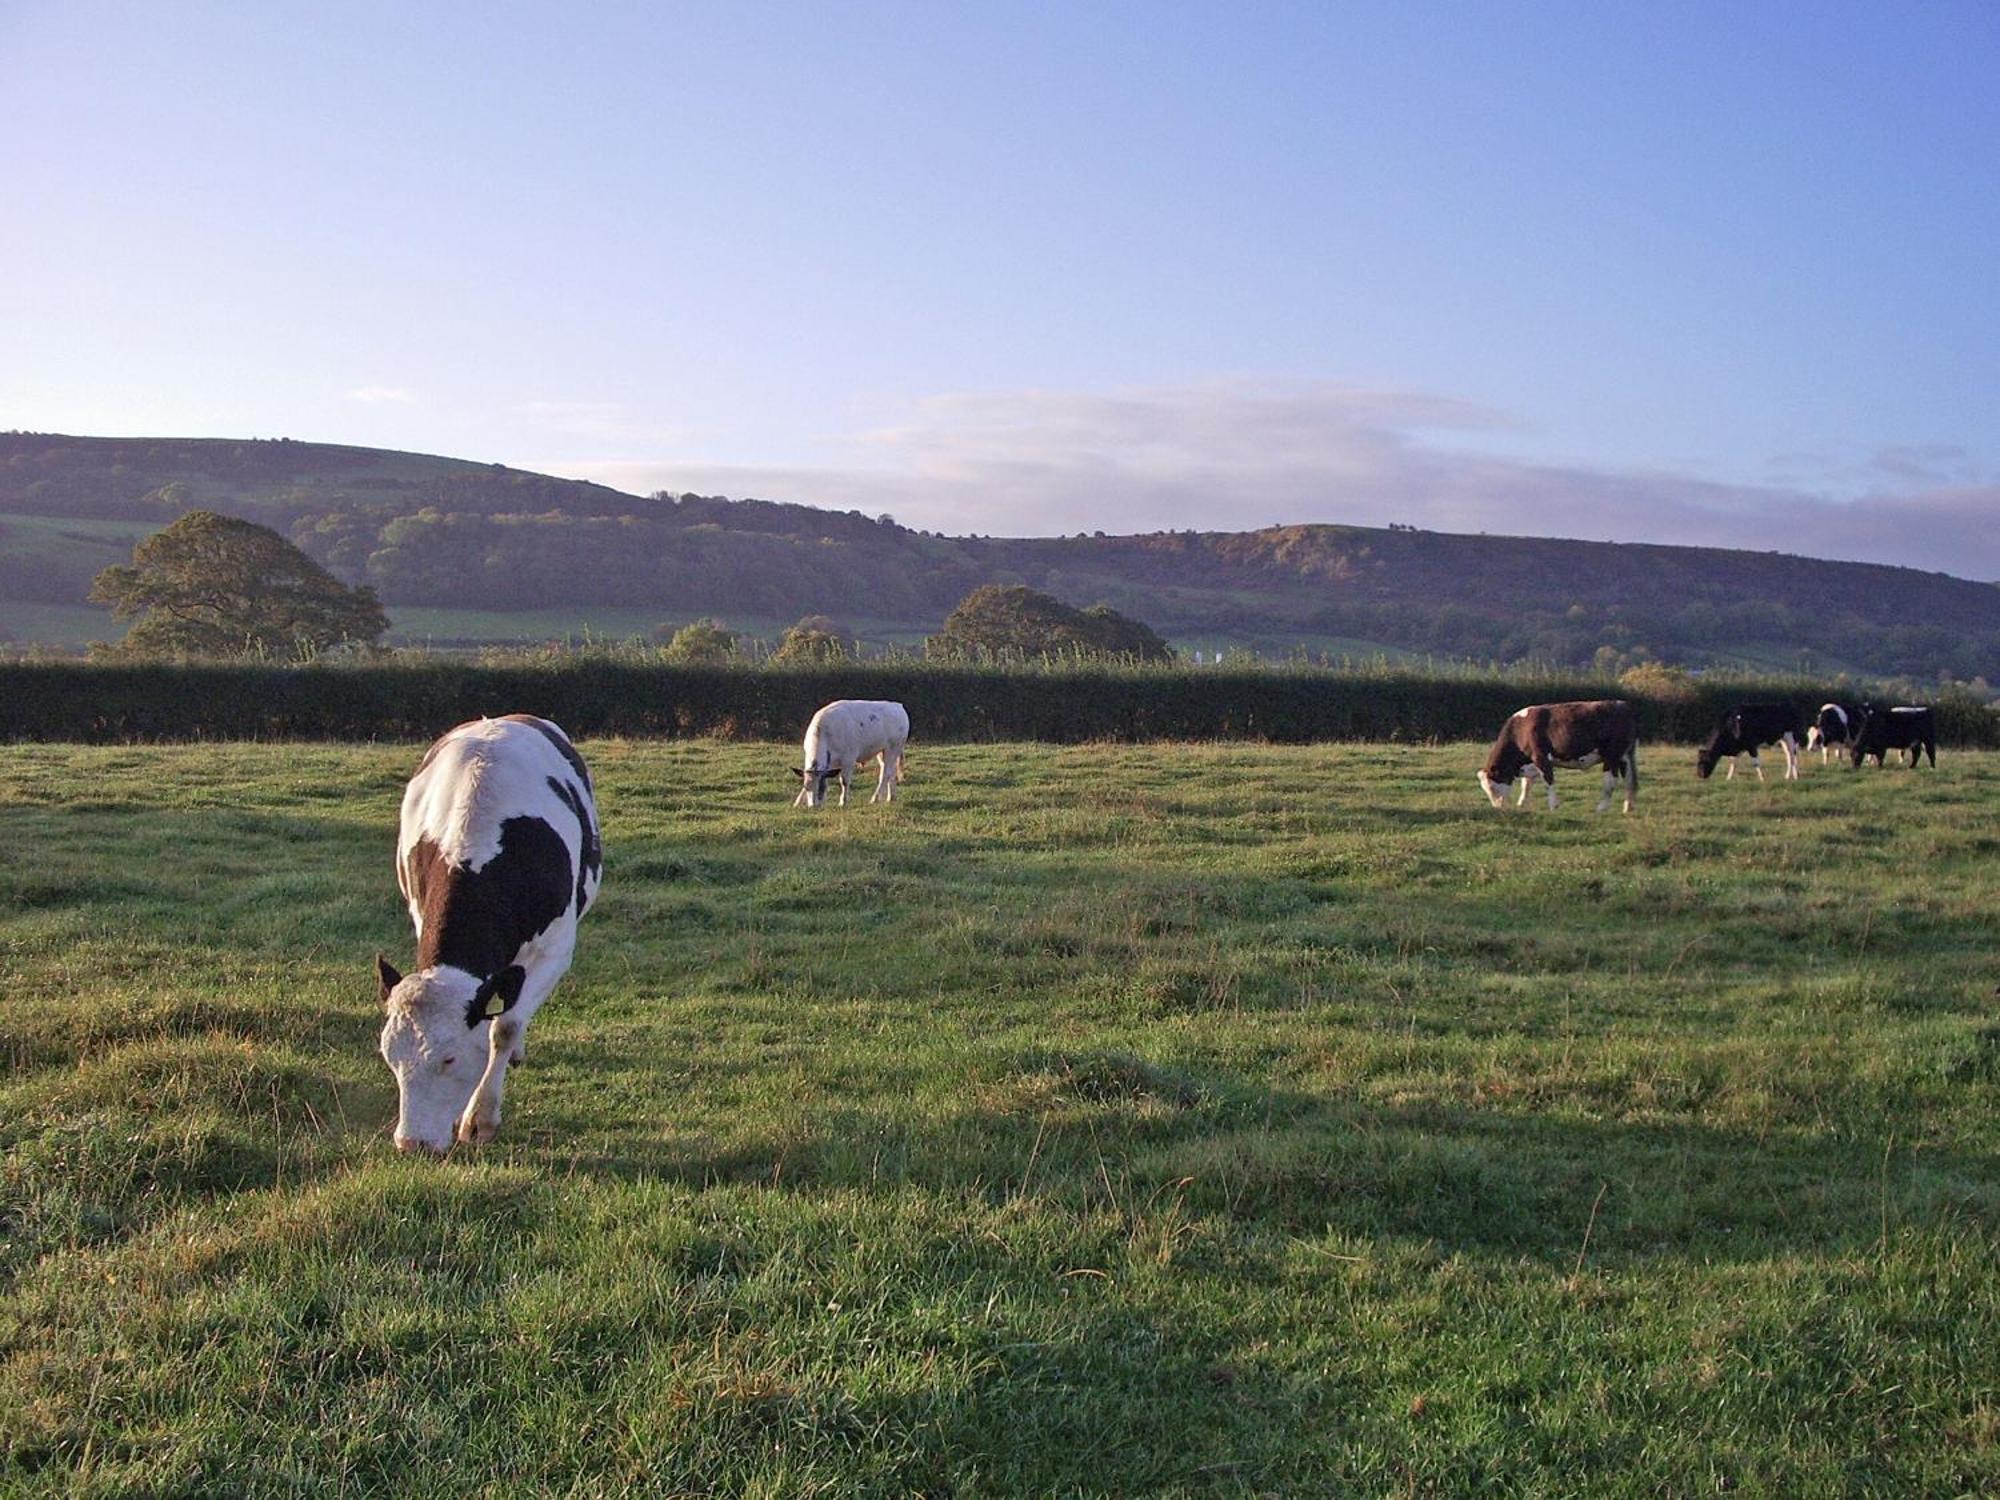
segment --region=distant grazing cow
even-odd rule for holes
[[[857,767],[872,758],[879,758],[878,783],[869,801],[893,801],[909,731],[908,715],[900,703],[878,700],[835,700],[817,711],[808,725],[803,744],[803,768],[793,768],[802,783],[793,806],[817,807],[823,798],[825,782],[837,776],[840,782],[840,805],[844,807]]]
[[[1609,808],[1615,784],[1624,781],[1623,811],[1630,813],[1636,800],[1637,772],[1636,760],[1637,720],[1632,706],[1624,700],[1597,700],[1536,705],[1522,708],[1509,718],[1493,745],[1485,767],[1478,775],[1479,784],[1495,808],[1505,806],[1505,787],[1531,767],[1548,785],[1549,808],[1557,806],[1554,769],[1581,769],[1596,765],[1604,768],[1604,790],[1596,810]]]
[[[1760,781],[1765,779],[1758,752],[1762,745],[1775,743],[1782,748],[1786,761],[1785,779],[1798,779],[1800,712],[1792,705],[1756,704],[1736,706],[1723,716],[1708,743],[1697,753],[1697,776],[1706,779],[1725,756],[1730,763],[1726,779],[1733,779],[1737,755],[1748,752]]]
[[[505,1070],[523,1057],[525,1029],[570,964],[579,917],[592,905],[601,880],[601,845],[590,775],[568,738],[555,724],[522,713],[461,724],[432,744],[403,795],[396,865],[418,942],[415,971],[405,977],[378,953],[378,979],[387,1014],[379,1049],[396,1076],[399,1094],[398,1149],[443,1153],[453,1141],[489,1141],[498,1128]]]
[[[1808,728],[1805,748],[1808,753],[1815,748],[1820,751],[1823,765],[1827,763],[1829,747],[1836,746],[1844,747],[1849,743],[1858,718],[1858,710],[1836,703],[1827,703],[1820,707],[1814,723]]]
[[[1915,768],[1923,754],[1927,753],[1930,765],[1936,767],[1935,715],[1929,706],[1901,706],[1886,708],[1863,705],[1850,750],[1853,767],[1859,767],[1867,756],[1873,755],[1879,767],[1883,764],[1886,750],[1908,751],[1910,768]]]

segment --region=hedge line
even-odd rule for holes
[[[1522,703],[1623,695],[1638,702],[1646,739],[1684,742],[1704,738],[1725,707],[1745,701],[1795,701],[1807,715],[1838,692],[1812,683],[1700,683],[1689,697],[1647,700],[1598,680],[1444,678],[1383,672],[1206,668],[1148,669],[949,667],[904,663],[868,663],[806,668],[682,667],[585,657],[503,667],[456,661],[325,666],[0,663],[0,739],[106,743],[205,739],[426,740],[466,718],[525,709],[552,719],[576,736],[797,738],[816,706],[836,697],[891,698],[907,705],[918,741],[1040,740],[1050,742],[1245,739],[1292,743],[1326,740],[1421,742],[1489,738]],[[1948,698],[1939,705],[1941,740],[1956,746],[2000,746],[2000,716],[1970,700]]]

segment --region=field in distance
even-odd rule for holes
[[[571,974],[536,1024],[495,1146],[438,1163],[396,1157],[369,958],[412,950],[390,867],[397,802],[419,746],[10,747],[0,774],[0,1489],[10,1493],[565,1494],[1992,1493],[2000,1489],[2000,1035],[1994,1012],[2000,754],[1944,752],[1937,772],[1808,767],[1802,783],[1696,782],[1689,748],[1646,747],[1637,814],[1593,816],[1597,777],[1563,774],[1560,811],[1493,812],[1472,780],[1484,748],[914,746],[900,803],[793,812],[788,745],[595,742],[607,875]]]

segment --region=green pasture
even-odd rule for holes
[[[1646,747],[1638,813],[1594,816],[1595,777],[1563,775],[1561,809],[1493,812],[1472,783],[1480,748],[914,746],[899,804],[791,811],[783,745],[588,742],[606,829],[606,883],[570,976],[534,1026],[497,1143],[438,1163],[396,1157],[369,960],[412,951],[390,867],[397,802],[419,747],[217,744],[161,748],[5,747],[0,775],[0,1495],[1982,1495],[2000,1490],[2000,957],[1995,954],[2000,753],[1943,753],[1937,772],[1809,767],[1802,783],[1695,781],[1688,748]]]

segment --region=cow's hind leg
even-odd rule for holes
[[[1620,772],[1613,769],[1607,761],[1603,775],[1603,790],[1595,810],[1600,813],[1608,809],[1612,802],[1614,788],[1622,778]]]
[[[1760,783],[1765,781],[1765,775],[1761,763],[1759,752],[1754,748],[1750,753],[1751,761]]]

